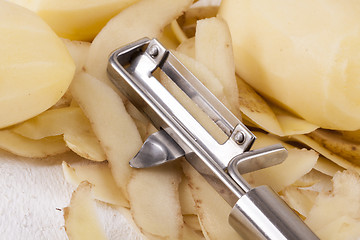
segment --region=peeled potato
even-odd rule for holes
[[[32,0],[11,0],[11,1],[34,11],[46,21],[59,36],[73,40],[91,41],[96,35],[109,20],[123,9],[127,7],[138,0],[83,0],[79,1],[67,0],[42,0],[38,1]]]
[[[360,17],[359,13],[360,1],[348,1],[326,0],[315,1],[309,0],[298,1],[276,0],[265,1],[253,0],[226,0],[221,3],[219,14],[227,21],[232,35],[237,74],[257,90],[309,121],[323,128],[346,130],[355,130],[360,128],[360,44]]]
[[[0,111],[2,114],[0,120],[0,128],[9,126],[35,116],[48,108],[57,102],[65,92],[71,81],[74,73],[75,67],[72,59],[63,43],[49,27],[45,23],[42,19],[32,12],[14,4],[1,0],[0,3],[0,70]]]

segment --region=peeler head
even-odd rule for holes
[[[232,158],[241,153],[250,149],[255,137],[198,79],[169,51],[162,46],[156,39],[150,40],[145,38],[117,50],[110,57],[108,68],[108,73],[111,80],[122,92],[126,96],[130,99],[135,106],[147,115],[157,129],[162,129],[168,133],[173,139],[186,153],[193,152],[203,155],[220,165],[225,170]],[[153,75],[154,71],[159,69],[168,76],[175,85],[214,122],[219,129],[226,135],[227,139],[225,143],[218,143],[214,138],[187,109],[184,105],[169,92]]]
[[[119,90],[141,111],[150,119],[159,132],[153,134],[147,139],[137,155],[130,162],[131,166],[141,168],[159,165],[183,156],[205,179],[233,208],[230,215],[230,222],[234,229],[248,239],[318,239],[277,195],[264,187],[253,188],[242,178],[241,174],[277,164],[285,160],[288,152],[280,145],[275,145],[253,151],[249,151],[255,139],[254,135],[169,51],[162,46],[156,39],[150,40],[145,38],[114,51],[109,59],[108,74],[110,79]],[[199,119],[199,113],[204,113],[206,117],[201,116],[200,119],[205,118],[211,119],[213,126],[219,129],[226,137],[225,142],[220,142],[208,130]],[[154,77],[157,70],[161,71],[176,88],[167,87]],[[190,101],[195,105],[195,111],[187,105]]]

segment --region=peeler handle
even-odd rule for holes
[[[230,225],[245,239],[289,240],[298,240],[302,239],[311,240],[319,239],[309,228],[286,204],[273,190],[266,186],[260,186],[250,190],[237,201],[230,214],[229,219]]]

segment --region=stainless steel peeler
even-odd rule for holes
[[[166,49],[155,39],[144,38],[114,51],[110,57],[108,67],[108,76],[116,87],[141,111],[148,117],[159,131],[150,136],[145,142],[139,152],[130,162],[131,167],[144,168],[159,165],[183,156],[232,207],[229,217],[229,224],[245,239],[304,239],[309,240],[318,238],[275,192],[265,185],[253,188],[243,179],[242,174],[281,163],[287,157],[287,151],[280,145],[275,145],[253,151],[249,151],[256,137],[191,73],[179,62],[171,52]],[[153,75],[154,71],[159,68],[199,107],[206,113],[227,136],[227,140],[223,143],[219,143]]]

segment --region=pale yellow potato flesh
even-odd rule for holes
[[[107,239],[105,233],[105,232],[100,223],[96,211],[96,207],[95,202],[92,196],[91,189],[91,184],[85,181],[78,186],[78,187],[73,194],[69,206],[63,209],[64,213],[65,225],[65,229],[68,236],[70,240],[77,240],[81,239],[98,240]]]
[[[355,1],[340,2],[335,0],[323,0],[319,1],[305,0],[294,3],[286,0],[256,1],[250,0],[223,0],[218,14],[228,22],[233,41],[234,54],[237,73],[254,88],[312,123],[324,128],[344,130],[356,130],[360,128],[360,82],[358,81],[360,74],[359,68],[360,48],[359,44],[360,34],[358,30],[360,25],[359,2]]]
[[[0,130],[0,148],[17,155],[20,156],[32,158],[41,158],[49,156],[53,156],[59,154],[69,151],[69,149],[66,145],[62,137],[63,136],[57,136],[49,137],[37,140],[30,139],[22,136],[15,133],[10,130]]]
[[[35,116],[49,108],[58,101],[67,89],[72,79],[75,70],[75,66],[71,57],[63,43],[43,20],[31,11],[6,1],[0,1],[0,32],[1,36],[0,43],[0,112],[4,113],[0,119],[0,128],[6,127],[20,122]]]
[[[99,140],[102,147],[109,162],[111,170],[117,184],[122,190],[126,195],[126,186],[130,177],[132,170],[128,163],[141,147],[142,141],[135,124],[132,119],[128,114],[120,97],[108,85],[85,73],[81,73],[76,76],[71,85],[70,90],[72,94],[90,121],[93,131]]]
[[[139,0],[103,0],[99,1],[95,0],[80,0],[82,1],[64,0],[59,1],[57,0],[9,0],[12,2],[16,3],[33,11],[43,19],[60,37],[67,38],[72,40],[91,41],[105,25],[109,20],[124,9]]]
[[[111,173],[111,171],[107,164],[78,164],[71,166],[68,163],[64,162],[62,164],[65,180],[71,184],[76,187],[82,182],[85,181],[89,182],[92,186],[92,193],[96,199],[110,204],[129,208],[129,204],[122,192],[120,188],[118,188]]]

